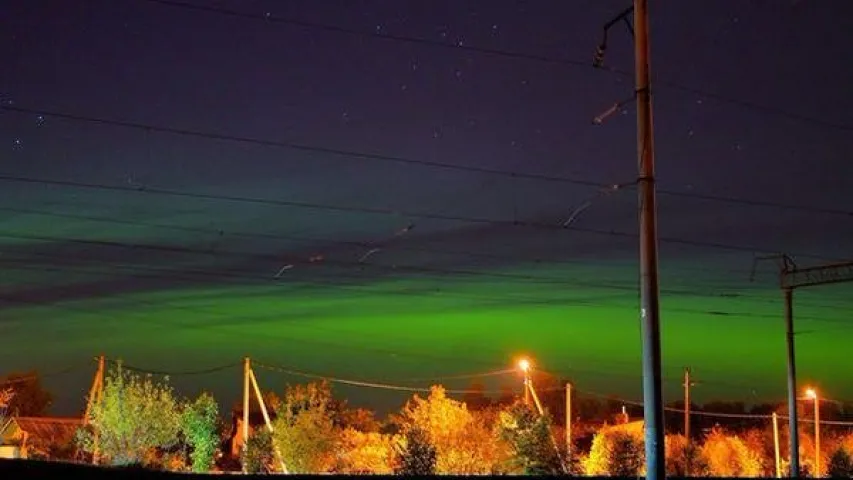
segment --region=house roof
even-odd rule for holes
[[[45,442],[62,444],[73,441],[76,431],[83,426],[83,419],[75,417],[70,418],[66,417],[14,417],[13,421],[19,430],[27,433],[28,438],[28,442]]]

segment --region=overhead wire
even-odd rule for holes
[[[549,56],[463,44],[459,42],[453,43],[384,32],[368,31],[316,22],[288,18],[268,12],[255,14],[218,6],[195,4],[181,0],[140,0],[144,2],[188,10],[264,22],[268,24],[282,24],[348,35],[429,46],[463,52],[483,54],[500,57],[595,70],[632,78],[632,72],[611,67],[595,67],[592,61],[566,58],[556,58]],[[780,117],[835,130],[853,131],[853,125],[842,124],[789,111],[779,107],[765,105],[724,95],[664,79],[656,79],[656,85],[708,98],[724,104],[728,104],[767,115]]]
[[[319,288],[338,288],[346,290],[362,290],[366,293],[382,293],[421,296],[429,296],[437,294],[483,301],[511,301],[523,304],[535,304],[552,305],[556,304],[599,307],[624,307],[625,305],[588,300],[584,298],[543,298],[513,295],[506,296],[480,295],[436,289],[419,289],[415,291],[380,289],[369,287],[359,289],[357,285],[335,282],[327,282],[322,279],[297,277],[295,281],[301,284],[313,285]],[[205,280],[249,280],[269,285],[282,283],[267,276],[212,270],[198,270],[161,268],[135,264],[115,264],[107,263],[103,266],[122,270],[143,271],[138,275],[130,275],[131,277],[194,281]],[[67,265],[31,265],[31,258],[14,259],[6,258],[0,261],[7,264],[8,268],[39,271],[69,271],[87,274],[104,274]],[[667,307],[668,311],[682,313],[708,315],[719,317],[758,318],[777,319],[780,315],[740,311],[708,310],[680,307]],[[454,276],[475,274],[486,277],[495,277],[488,272],[440,269],[436,268],[429,271]],[[844,319],[834,319],[822,317],[800,316],[800,320],[806,320],[842,324],[846,323]],[[59,260],[65,260],[61,256],[42,253],[29,253],[30,256],[42,256]],[[593,288],[634,291],[628,287],[616,289],[616,286],[594,285]],[[528,281],[537,281],[543,279],[536,277],[519,276],[506,278]],[[336,272],[335,277],[351,279],[367,280],[363,277],[347,277]],[[23,261],[27,264],[9,266],[9,262]],[[819,308],[842,308],[831,306],[810,305]],[[407,268],[398,266],[396,270],[404,270]],[[0,238],[6,236],[0,232]],[[691,291],[687,296],[693,296]],[[559,279],[546,279],[555,281]]]
[[[225,364],[217,366],[194,370],[158,370],[134,366],[123,361],[124,360],[109,359],[108,362],[113,365],[119,366],[123,369],[140,373],[173,377],[207,375],[220,372],[241,366],[240,362]]]
[[[333,155],[342,158],[378,161],[410,165],[508,177],[518,179],[565,183],[600,189],[609,189],[614,185],[585,179],[529,173],[416,159],[401,156],[363,152],[347,149],[340,149],[290,142],[223,134],[199,130],[174,128],[166,126],[119,120],[40,109],[33,109],[10,105],[0,105],[0,110],[62,119],[66,120],[142,130],[146,132],[154,132],[201,138],[208,140],[225,141],[283,148],[300,151]],[[796,210],[812,213],[853,217],[853,210],[847,210],[791,204],[699,193],[676,191],[658,187],[656,193],[663,195],[761,207]],[[151,189],[141,185],[134,187],[124,187],[125,190],[147,191]],[[15,176],[4,176],[4,180],[11,181]]]
[[[261,362],[256,361],[252,364],[268,370],[289,375],[320,380],[325,380],[331,383],[335,383],[358,387],[407,392],[418,392],[429,393],[432,388],[424,387],[416,387],[379,382],[347,379],[328,375],[323,375],[301,371]],[[502,393],[499,391],[489,391],[469,389],[445,389],[445,392],[455,394]]]
[[[200,227],[192,227],[181,225],[170,225],[108,217],[52,212],[38,210],[9,207],[0,207],[0,211],[8,211],[18,213],[116,224],[141,226],[196,233],[217,234],[221,236],[222,230],[211,229]],[[505,255],[485,254],[478,252],[447,250],[414,247],[396,246],[396,250],[432,253],[517,262],[523,262],[578,265],[584,263],[580,260],[510,257]],[[312,237],[272,234],[260,234],[229,230],[228,237],[241,237],[265,239],[308,241],[324,244],[351,246],[357,246],[365,248],[375,244],[363,241],[345,241]],[[236,255],[259,258],[266,258],[277,261],[283,260],[279,256],[218,250],[212,251],[194,249],[189,253],[202,253],[215,256],[220,254],[231,256]],[[762,301],[766,303],[778,303],[777,299],[767,299],[739,292],[735,296],[739,298],[745,297],[753,301]],[[798,302],[799,305],[820,308],[844,308],[844,305],[815,304],[808,302]],[[693,292],[680,292],[664,289],[663,293],[668,295],[679,294],[689,295]],[[157,246],[157,249],[168,249],[178,251],[183,251],[183,247]],[[733,270],[733,272],[746,274],[747,270]],[[694,268],[707,273],[708,268]],[[679,266],[679,270],[685,270],[685,266]],[[729,296],[733,294],[720,294],[720,296]],[[359,261],[359,265],[364,267],[363,262]],[[134,244],[132,248],[136,248],[140,245]]]
[[[628,238],[635,238],[639,235],[634,232],[629,232],[572,226],[565,227],[556,224],[532,221],[497,219],[459,215],[439,215],[428,212],[417,212],[399,211],[389,208],[363,207],[315,202],[304,202],[244,196],[191,192],[173,189],[148,187],[138,188],[98,183],[63,180],[53,180],[11,175],[0,175],[0,181],[61,186],[87,189],[133,193],[148,195],[157,195],[227,202],[330,211],[384,215],[400,215],[417,218],[493,226],[534,228],[554,231],[565,230],[604,236]],[[779,249],[772,249],[663,236],[658,238],[658,242],[691,246],[715,248],[721,250],[768,253],[777,253]],[[790,252],[789,255],[832,260],[840,259],[802,252]]]

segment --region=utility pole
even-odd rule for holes
[[[603,39],[594,56],[593,66],[601,67],[607,46],[607,34],[609,29],[621,20],[625,22],[634,37],[635,67],[635,96],[637,103],[637,132],[639,227],[640,293],[640,316],[642,331],[643,394],[646,476],[647,480],[663,480],[665,476],[665,460],[663,398],[661,372],[660,319],[655,184],[653,128],[650,78],[648,0],[634,0],[633,5],[604,25]],[[593,124],[601,124],[605,118],[627,102],[622,101],[594,119]],[[633,28],[628,18],[632,11],[634,16]]]
[[[650,77],[648,0],[634,0],[635,64],[637,107],[637,137],[639,174],[638,181],[640,216],[640,299],[643,346],[643,382],[646,470],[646,479],[651,480],[665,480],[665,468],[663,400],[661,374],[661,351],[659,305],[658,258],[656,212],[654,154]]]
[[[690,389],[691,385],[690,380],[690,370],[687,366],[684,371],[684,434],[689,447],[690,441]]]
[[[797,288],[836,283],[853,282],[853,261],[837,263],[813,267],[799,268],[790,256],[783,254],[771,255],[754,258],[750,280],[753,281],[757,262],[764,260],[776,260],[779,266],[779,277],[780,287],[783,293],[786,330],[787,352],[787,369],[789,424],[790,460],[790,467],[789,476],[795,478],[799,476],[799,452],[795,347],[795,332],[793,326],[793,291]]]
[[[783,292],[785,315],[787,356],[787,396],[789,412],[789,461],[790,465],[789,474],[790,478],[795,478],[799,477],[799,441],[797,413],[797,399],[796,397],[797,389],[795,351],[795,342],[793,324],[793,289],[784,287]]]
[[[571,461],[572,449],[572,406],[571,402],[572,386],[570,382],[567,382],[565,387],[566,391],[566,410],[565,417],[566,443],[568,460]]]
[[[684,373],[684,432],[686,444],[685,467],[685,476],[690,476],[691,462],[692,455],[689,450],[691,445],[690,426],[690,387],[692,386],[690,378],[690,368],[685,366]]]
[[[781,478],[781,467],[780,448],[779,435],[778,420],[778,416],[775,410],[772,414],[772,422],[774,442],[775,468],[776,478]]]
[[[91,410],[94,406],[102,400],[103,396],[105,368],[105,356],[102,354],[97,357],[98,364],[97,368],[90,391],[86,409],[84,415],[83,424],[88,425],[90,420]],[[93,441],[92,464],[97,464],[99,453],[99,433],[96,427],[93,432]]]
[[[251,369],[249,356],[244,358],[243,387],[243,415],[242,432],[243,438],[242,449],[245,455],[247,451],[249,432],[249,417],[250,383],[250,377]],[[244,463],[242,466],[243,473],[247,473],[246,466]]]

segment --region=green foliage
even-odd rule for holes
[[[499,434],[504,441],[508,442],[514,454],[515,463],[527,474],[540,475],[553,475],[563,473],[563,468],[559,455],[554,446],[551,436],[551,420],[549,416],[541,416],[522,403],[516,403],[500,413]]]
[[[328,382],[288,387],[274,423],[273,443],[278,449],[290,473],[304,474],[309,473],[324,473],[330,471],[334,464],[334,456],[337,438],[337,430],[333,423],[333,416],[331,391]]]
[[[115,465],[139,464],[152,457],[153,450],[160,448],[169,448],[177,443],[181,420],[178,404],[170,387],[165,383],[155,383],[150,376],[143,377],[124,371],[120,365],[115,369],[111,370],[106,378],[101,400],[93,404],[89,419],[91,429],[79,430],[76,441],[84,452],[93,453],[95,449],[95,439],[93,434],[97,431],[97,446],[100,457]]]
[[[194,402],[187,404],[181,416],[181,430],[187,443],[191,449],[190,456],[193,472],[208,472],[213,465],[215,452],[217,447],[218,439],[216,430],[218,414],[218,407],[213,397],[207,393],[203,393]]]
[[[430,476],[436,474],[436,468],[437,456],[436,449],[430,442],[425,431],[419,428],[414,427],[407,430],[404,440],[397,447],[397,464],[394,470],[396,474],[407,476]]]
[[[241,463],[246,472],[251,474],[264,473],[269,473],[273,471],[274,458],[272,436],[268,430],[264,429],[251,434],[246,441],[245,447],[241,453]]]
[[[829,477],[836,478],[848,478],[853,477],[853,459],[847,450],[843,447],[839,447],[830,456],[827,473]]]
[[[7,403],[6,407],[9,414],[19,416],[44,416],[53,400],[53,395],[43,388],[40,376],[37,371],[29,371],[27,372],[11,373],[0,379],[0,385],[5,384],[11,385],[12,396]]]

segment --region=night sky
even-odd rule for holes
[[[57,397],[56,412],[81,410],[98,352],[145,369],[175,373],[238,363],[244,355],[293,370],[394,385],[429,386],[429,378],[503,369],[524,352],[544,369],[573,378],[578,389],[638,399],[641,392],[638,308],[635,110],[630,102],[598,126],[591,119],[633,93],[633,48],[630,33],[620,24],[610,32],[604,70],[590,65],[604,24],[628,5],[628,0],[479,1],[89,0],[85,1],[7,0],[0,2],[0,340],[1,372],[39,368]],[[783,400],[786,386],[782,302],[773,264],[762,264],[752,284],[749,279],[754,255],[786,252],[802,266],[847,259],[853,255],[853,81],[853,1],[768,0],[690,1],[651,1],[652,63],[659,217],[664,385],[666,399],[678,398],[681,369],[690,365],[698,382],[696,399]],[[846,365],[853,331],[853,284],[797,291],[795,302],[800,382],[815,383],[829,398],[853,398]],[[239,398],[241,372],[238,366],[205,375],[172,375],[171,382],[185,395],[209,388],[225,403]],[[342,386],[336,390],[353,402],[381,410],[400,406],[407,392]],[[263,388],[279,390],[300,378],[258,369]],[[465,388],[466,379],[444,381],[451,388]]]

